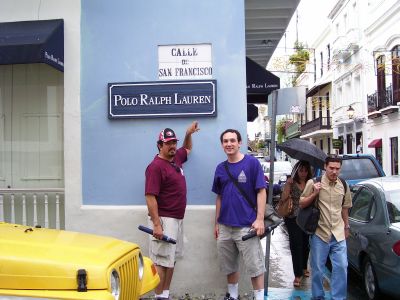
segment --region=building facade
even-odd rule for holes
[[[398,62],[400,42],[396,26],[400,19],[400,4],[396,1],[359,1],[354,0],[350,1],[338,1],[329,16],[332,22],[334,67],[333,68],[333,101],[332,105],[334,124],[334,137],[343,141],[343,147],[339,152],[344,153],[369,153],[374,155],[380,162],[386,174],[398,174],[398,163],[399,149],[398,145],[399,133],[396,129],[400,124],[399,105],[399,83]]]
[[[185,238],[186,256],[177,269],[173,284],[174,292],[225,292],[225,278],[219,272],[216,261],[216,244],[213,234],[216,196],[210,191],[216,164],[226,158],[219,141],[219,134],[227,128],[236,128],[246,137],[246,72],[244,1],[177,1],[81,0],[39,1],[1,0],[0,25],[8,30],[4,38],[12,36],[13,42],[0,44],[0,59],[6,58],[5,53],[19,53],[19,57],[0,62],[0,191],[1,220],[45,226],[112,236],[139,243],[146,253],[148,236],[136,229],[139,224],[147,225],[147,211],[144,195],[144,174],[146,166],[158,152],[156,145],[159,132],[166,127],[173,128],[182,144],[187,126],[194,120],[198,120],[201,130],[193,136],[194,147],[185,168],[188,191],[188,206],[185,218]],[[195,70],[188,77],[183,71],[174,74],[176,81],[202,80],[201,74],[216,87],[214,115],[158,116],[119,119],[110,117],[110,92],[112,85],[129,83],[154,84],[167,81],[168,72],[160,72],[161,65],[171,63],[161,58],[174,57],[172,64],[201,64],[194,59],[197,49],[205,46],[209,51],[206,56],[209,72],[200,74]],[[142,103],[149,105],[162,105],[154,99],[142,98]],[[187,281],[187,274],[196,271],[196,280]],[[162,51],[169,47],[176,48],[163,56]],[[16,43],[19,48],[9,51],[11,43]],[[54,50],[58,45],[63,50],[62,55]],[[243,140],[243,150],[247,150],[247,141]],[[52,24],[47,24],[46,20],[59,20]],[[63,29],[62,33],[57,35],[53,32]]]

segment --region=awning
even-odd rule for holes
[[[332,82],[329,82],[331,81],[327,82],[326,82],[319,85],[317,85],[312,88],[306,93],[306,98],[311,97],[317,93]]]
[[[45,63],[63,72],[64,70],[64,40],[63,19],[57,19],[55,20],[25,21],[0,23],[0,64],[16,64],[39,63]]]
[[[280,78],[276,76],[252,60],[246,57],[246,68],[247,90],[247,104],[267,104],[267,97],[272,91],[280,88]]]
[[[381,148],[382,146],[382,139],[374,139],[373,141],[369,143],[368,148]]]
[[[247,104],[247,122],[253,122],[258,116],[258,108],[253,104]]]

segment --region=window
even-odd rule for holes
[[[339,154],[343,154],[343,136],[339,136],[338,138],[341,142],[341,148],[339,148]]]
[[[312,120],[315,120],[316,118],[316,109],[317,99],[316,97],[312,97]]]
[[[327,70],[330,70],[330,57],[331,53],[330,44],[328,44],[327,47]]]
[[[385,101],[385,90],[386,86],[385,77],[385,57],[386,56],[382,55],[378,57],[376,61],[377,65],[377,77],[378,101],[378,105],[379,109],[383,107],[384,99]]]
[[[323,99],[322,96],[320,96],[318,97],[319,105],[319,115],[318,113],[320,120],[321,118],[321,123],[322,121],[322,116],[323,118],[322,109],[323,104],[322,103]]]
[[[393,101],[395,104],[400,101],[400,45],[396,45],[392,50],[392,74],[393,94]]]
[[[352,219],[363,222],[368,222],[374,218],[376,210],[376,205],[372,191],[366,188],[362,188],[357,194],[354,200],[353,206],[350,211],[349,216]]]
[[[320,74],[322,78],[323,75],[323,53],[321,50],[320,55]]]
[[[17,64],[13,65],[0,65],[0,188],[55,188],[64,187],[63,132],[63,118],[64,96],[63,73],[45,64]]]
[[[327,124],[330,125],[330,95],[328,91],[326,94],[325,100],[326,110]]]
[[[391,174],[393,175],[397,175],[399,174],[398,163],[398,137],[393,137],[391,138],[390,138],[391,156]]]
[[[342,88],[343,87],[338,87],[340,88],[337,88],[336,102],[336,106],[341,106],[343,105],[342,101],[343,103]]]
[[[327,140],[328,145],[328,149],[327,154],[330,154],[331,152],[331,140],[328,136],[328,142]]]
[[[351,133],[349,134],[347,134],[346,137],[347,152],[345,153],[349,154],[353,153],[352,149],[353,145],[352,141],[353,137]]]
[[[397,190],[393,190],[389,191],[386,200],[389,218],[391,223],[395,223],[400,222],[400,191],[398,188]]]
[[[380,173],[375,166],[372,160],[368,158],[353,158],[351,159],[343,159],[340,174],[339,175],[347,180],[360,179],[365,179],[369,178],[380,177]]]

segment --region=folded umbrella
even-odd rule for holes
[[[277,145],[277,148],[283,151],[292,158],[299,160],[304,160],[309,162],[311,166],[317,167],[323,169],[324,167],[325,160],[327,156],[322,150],[318,148],[313,144],[307,141],[297,138],[293,138],[295,139],[290,139],[282,143]]]

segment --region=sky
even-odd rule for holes
[[[310,46],[320,33],[320,32],[329,22],[328,15],[333,7],[337,2],[337,0],[301,0],[289,24],[285,34],[278,45],[267,67],[268,70],[273,72],[275,70],[281,72],[274,72],[274,74],[281,78],[281,88],[290,86],[291,74],[285,73],[281,63],[281,61],[286,61],[288,56],[290,56],[293,52],[293,47],[296,40],[296,36],[298,36],[299,41]],[[254,138],[256,133],[262,130],[263,125],[261,121],[256,119],[254,122],[247,122],[247,130],[248,136],[252,141]],[[296,18],[297,20],[297,30],[296,27]]]

